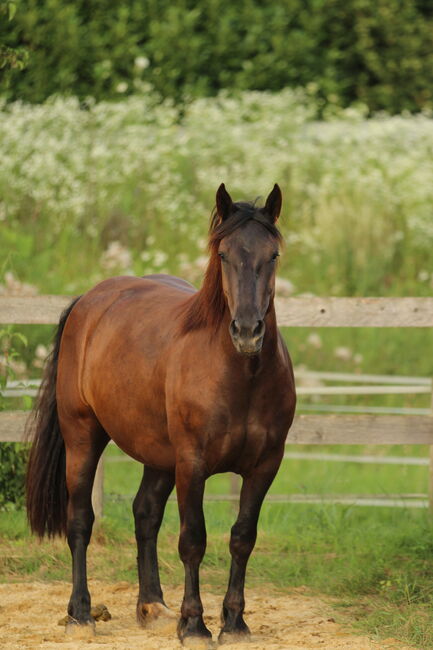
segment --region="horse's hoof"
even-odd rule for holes
[[[208,650],[214,647],[214,644],[212,640],[212,634],[206,627],[201,616],[185,619],[181,617],[178,623],[177,629],[178,637],[182,644],[186,648],[192,648],[196,650]]]
[[[248,642],[252,639],[249,631],[239,632],[231,632],[221,631],[218,638],[218,645],[224,645],[242,643]]]
[[[176,614],[162,603],[154,602],[156,603],[137,603],[137,620],[139,624],[147,629],[160,632],[166,634],[172,634],[176,632],[177,622],[177,618]]]
[[[91,617],[96,621],[102,621],[107,622],[105,621],[111,620],[112,617],[106,606],[104,604],[100,604],[91,608]]]
[[[66,634],[73,636],[77,639],[89,639],[94,637],[95,633],[95,621],[89,621],[86,623],[78,623],[76,620],[69,616],[66,625],[65,630]]]

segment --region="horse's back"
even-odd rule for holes
[[[158,285],[162,285],[170,287],[188,293],[195,293],[196,291],[195,287],[191,284],[185,280],[178,277],[166,274],[151,274],[142,277],[141,279],[152,282],[156,282]]]
[[[110,278],[101,282],[82,296],[74,307],[70,317],[71,321],[81,319],[81,328],[84,320],[93,325],[100,320],[107,311],[120,312],[124,302],[128,304],[128,313],[122,312],[129,320],[135,310],[145,319],[154,317],[149,307],[155,305],[160,310],[170,311],[196,291],[192,285],[178,277],[162,274],[155,274],[141,277],[129,276],[121,276]],[[147,307],[143,314],[143,304]]]
[[[64,335],[65,343],[62,347],[61,353],[66,354],[66,347],[75,347],[75,356],[84,362],[83,354],[92,355],[92,349],[106,348],[109,340],[118,348],[129,345],[137,338],[141,338],[144,343],[154,336],[158,337],[161,345],[164,332],[171,337],[176,328],[178,308],[196,291],[191,285],[177,277],[162,274],[142,277],[121,276],[108,279],[100,283],[81,297],[74,306],[68,318]]]

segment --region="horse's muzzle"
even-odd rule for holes
[[[261,350],[263,343],[265,328],[264,320],[258,320],[252,325],[245,325],[236,320],[232,320],[229,329],[234,346],[239,353],[248,356],[253,356],[258,354]]]

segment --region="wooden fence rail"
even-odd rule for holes
[[[433,297],[397,298],[334,298],[306,297],[304,298],[277,298],[275,302],[279,325],[293,327],[433,327]],[[72,296],[0,296],[0,324],[57,324],[61,312],[72,300]]]
[[[433,327],[433,298],[315,298],[277,298],[276,305],[279,326],[305,327]],[[425,444],[431,447],[430,480],[429,494],[430,507],[433,512],[433,416],[429,415],[382,415],[376,414],[334,415],[298,415],[289,433],[287,444],[359,444],[363,445],[380,444]],[[42,296],[18,297],[0,296],[0,324],[57,324],[61,311],[70,303],[72,298],[63,296]],[[0,442],[22,440],[27,413],[18,411],[0,412]],[[431,392],[431,383],[423,382],[411,386],[405,385],[404,378],[400,385],[393,386],[394,391],[385,386],[348,387],[350,394],[394,392]],[[101,461],[95,480],[93,499],[96,516],[101,516],[103,499],[103,466]],[[329,394],[336,391],[324,390]],[[317,393],[319,389],[310,389]],[[338,387],[324,387],[330,389]]]

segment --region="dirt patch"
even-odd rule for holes
[[[111,650],[130,650],[136,648],[145,648],[149,650],[179,650],[181,645],[172,633],[147,631],[138,627],[135,618],[136,588],[128,583],[107,584],[91,580],[90,587],[93,604],[105,603],[113,616],[110,621],[96,623],[96,635],[89,639],[72,638],[65,633],[65,628],[58,625],[58,620],[64,616],[70,590],[70,585],[64,582],[4,584],[0,585],[0,646],[3,650],[60,648],[64,650],[75,650],[100,646]],[[294,590],[290,595],[272,594],[270,590],[249,589],[246,594],[247,604],[245,617],[252,631],[252,641],[222,646],[236,650],[288,650],[292,649],[366,650],[382,648],[403,650],[408,648],[391,639],[377,643],[365,637],[355,636],[333,620],[330,606],[320,599],[305,594],[302,589]],[[223,594],[215,594],[215,589],[204,585],[201,590],[205,611],[205,621],[216,639],[219,631],[219,615]],[[167,605],[178,612],[182,594],[181,587],[166,589],[165,596]]]

